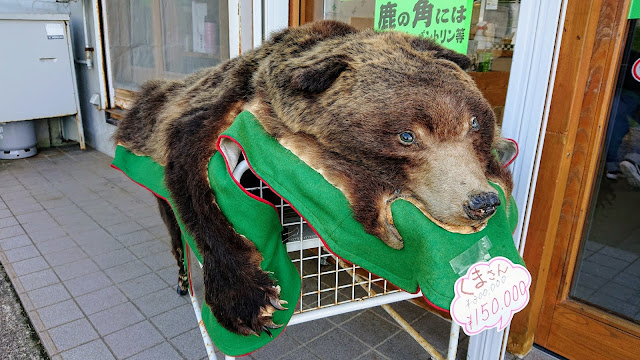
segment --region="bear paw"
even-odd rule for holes
[[[253,284],[243,283],[234,288],[218,291],[216,295],[212,294],[214,298],[212,302],[207,301],[211,308],[216,318],[221,325],[233,332],[243,335],[254,335],[258,336],[263,331],[272,337],[271,329],[281,328],[282,324],[275,324],[273,321],[273,314],[278,310],[288,310],[283,306],[288,303],[284,300],[279,299],[281,290],[280,286]]]

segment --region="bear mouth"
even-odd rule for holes
[[[395,201],[401,199],[409,202],[418,208],[423,215],[438,226],[452,233],[465,234],[472,234],[482,230],[486,227],[489,217],[497,210],[494,208],[491,213],[483,217],[482,220],[470,218],[472,217],[465,212],[466,217],[473,221],[473,223],[467,224],[454,224],[447,222],[441,220],[432,215],[428,208],[426,203],[414,195],[404,194],[395,194],[386,201],[386,205],[387,219],[392,219],[391,214],[391,204]],[[391,226],[395,229],[395,225],[391,222],[386,225]]]
[[[483,220],[487,220],[490,216],[494,214],[498,206],[486,206],[488,207],[473,210],[467,203],[463,208],[468,217],[472,220],[476,220],[478,221]]]

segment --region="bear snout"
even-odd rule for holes
[[[500,201],[497,194],[492,192],[484,192],[478,194],[470,195],[469,200],[464,206],[465,212],[470,219],[475,220],[483,220],[487,218],[493,214],[498,206],[500,205]]]

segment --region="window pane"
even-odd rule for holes
[[[179,78],[191,73],[200,68],[214,66],[228,58],[228,18],[227,1],[221,0],[107,0],[106,4],[109,33],[109,42],[114,88],[137,90],[140,84],[153,78]]]

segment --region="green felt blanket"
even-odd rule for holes
[[[386,279],[403,290],[414,293],[421,290],[425,298],[436,307],[448,310],[454,295],[454,283],[472,263],[501,255],[518,264],[524,264],[513,243],[512,233],[516,226],[517,211],[512,198],[507,205],[504,193],[499,186],[492,184],[498,191],[502,203],[483,231],[467,235],[451,233],[434,224],[413,205],[405,200],[396,200],[391,206],[394,222],[405,243],[403,250],[392,249],[377,238],[365,232],[361,224],[355,220],[345,196],[311,168],[267,134],[251,113],[243,111],[218,142],[232,141],[241,148],[254,173],[304,217],[332,253]],[[286,248],[279,237],[281,229],[276,212],[271,206],[252,198],[237,186],[231,177],[222,154],[218,152],[211,160],[209,166],[209,178],[218,203],[237,231],[254,242],[265,258],[261,265],[264,270],[272,271],[274,278],[282,288],[282,297],[290,303],[290,310],[276,312],[275,323],[287,323],[300,293],[300,281],[298,273],[286,254]],[[131,178],[172,203],[170,196],[163,183],[164,175],[163,168],[146,157],[137,156],[122,147],[118,147],[113,165],[121,170]],[[217,324],[206,305],[202,310],[205,323],[216,346],[227,355],[246,354],[266,344],[270,339],[266,335],[245,337],[230,333]],[[195,250],[195,244],[180,221],[185,241]]]

